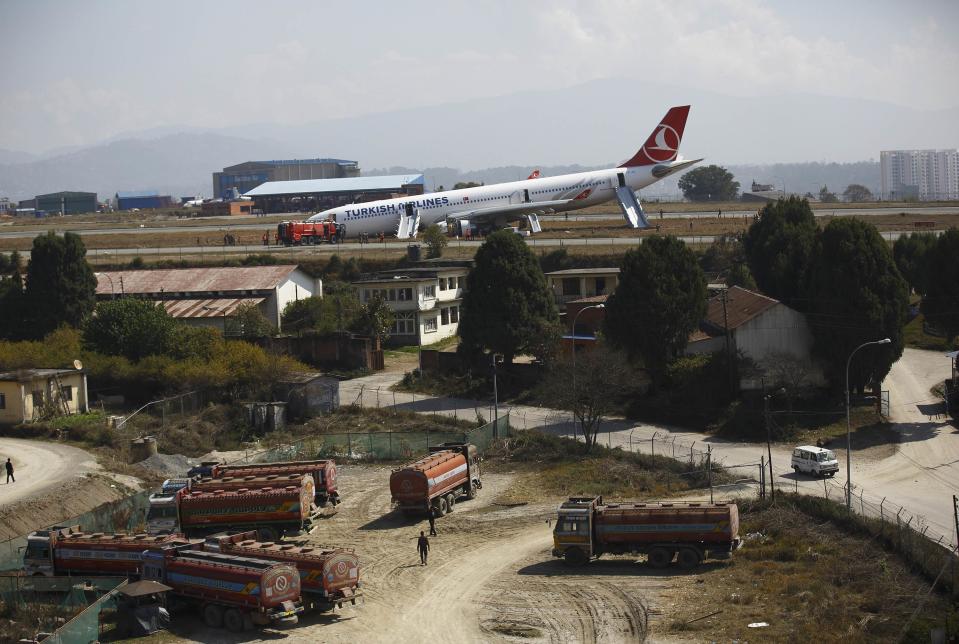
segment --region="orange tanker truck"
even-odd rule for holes
[[[204,551],[220,552],[235,555],[291,563],[298,569],[306,608],[328,611],[347,603],[355,604],[360,592],[358,557],[351,548],[329,548],[283,543],[259,542],[254,531],[243,533],[208,536],[203,546]]]
[[[318,507],[325,507],[327,503],[337,504],[340,498],[337,488],[337,474],[335,462],[329,459],[321,460],[295,461],[234,465],[215,464],[209,469],[210,477],[219,478],[251,475],[256,476],[287,475],[294,474],[308,474],[313,477],[315,489],[315,502]]]
[[[143,553],[142,578],[169,585],[175,598],[181,603],[198,606],[207,625],[213,627],[224,627],[237,633],[254,625],[292,625],[298,622],[297,614],[303,611],[299,574],[293,565],[269,560],[193,550],[189,546],[179,547],[152,548]]]
[[[651,567],[665,567],[674,561],[683,567],[694,567],[707,558],[728,559],[740,545],[738,507],[731,503],[628,503],[604,504],[602,497],[573,497],[560,506],[553,534],[554,541],[553,556],[563,558],[570,565],[581,565],[604,554],[645,554]]]
[[[189,537],[202,536],[216,532],[256,530],[264,541],[276,541],[285,534],[309,532],[318,513],[313,503],[314,492],[311,477],[303,475],[300,484],[272,487],[226,489],[221,487],[211,490],[195,490],[185,487],[176,494],[177,529]]]
[[[466,443],[444,443],[430,448],[429,455],[392,472],[390,479],[390,488],[393,502],[405,513],[426,513],[431,506],[438,517],[451,512],[456,501],[462,497],[473,499],[482,486],[477,447]]]

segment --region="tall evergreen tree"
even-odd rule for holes
[[[840,218],[829,223],[819,237],[806,276],[807,317],[815,337],[814,351],[826,366],[826,375],[835,388],[841,390],[844,386],[846,362],[853,350],[862,343],[890,337],[891,344],[872,347],[866,352],[859,354],[850,366],[849,375],[851,389],[861,390],[869,384],[881,382],[903,351],[903,325],[908,304],[908,287],[897,269],[888,246],[874,225],[852,218]]]
[[[0,329],[0,338],[14,340],[26,337],[26,326],[23,321],[24,305],[23,280],[20,269],[20,254],[15,250],[11,255],[5,268],[10,276],[6,279],[0,279]]]
[[[465,352],[472,353],[487,350],[502,354],[507,362],[520,353],[542,350],[538,343],[545,329],[558,321],[558,314],[544,275],[536,258],[526,243],[512,231],[504,230],[491,234],[477,252],[474,266],[467,278],[467,289],[464,295],[458,332]]]
[[[899,237],[893,245],[893,254],[894,260],[901,274],[907,281],[908,285],[921,295],[927,292],[931,274],[928,268],[928,262],[930,255],[930,250],[936,245],[937,239],[935,233],[923,233],[916,232]]]
[[[654,236],[646,239],[639,248],[627,252],[622,263],[619,284],[606,303],[606,329],[609,340],[615,345],[625,350],[631,360],[641,359],[655,380],[662,380],[668,362],[684,351],[690,333],[698,326],[706,310],[706,280],[694,254],[682,241],[674,237]]]
[[[795,308],[804,308],[798,300],[802,290],[802,278],[815,244],[817,226],[814,215],[806,199],[791,197],[765,205],[744,236],[743,243],[750,271],[757,285],[762,292]]]
[[[928,252],[928,273],[935,278],[929,280],[927,290],[921,304],[921,309],[927,320],[944,331],[950,340],[959,335],[959,229],[953,227],[940,236]]]
[[[27,280],[25,294],[25,317],[28,322],[27,336],[39,339],[63,324],[78,328],[94,309],[97,280],[91,267],[85,259],[86,249],[79,235],[68,232],[61,237],[51,231],[34,239],[31,255],[27,269]]]

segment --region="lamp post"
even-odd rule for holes
[[[503,354],[493,353],[491,356],[491,367],[493,375],[494,399],[494,415],[493,438],[498,438],[498,398],[497,375],[497,365],[503,362],[504,358]]]
[[[96,272],[94,276],[106,276],[109,281],[111,285],[111,299],[115,299],[115,287],[111,276],[107,273],[100,272]]]
[[[771,452],[771,417],[769,407],[769,402],[772,397],[776,395],[785,393],[785,388],[782,388],[772,393],[764,395],[764,416],[767,438],[767,449],[771,498],[774,503],[775,499],[774,474],[773,470]]]
[[[782,177],[774,176],[775,179],[779,179],[779,180],[782,184],[782,195],[784,199],[786,196],[786,190],[785,181]]]
[[[859,350],[867,346],[873,345],[890,344],[891,338],[885,338],[880,340],[865,342],[854,349],[850,354],[847,360],[845,376],[846,409],[847,423],[847,439],[846,443],[847,459],[847,486],[846,495],[847,511],[851,511],[852,486],[851,479],[851,432],[850,409],[849,378],[849,369],[852,358]]]
[[[580,309],[574,316],[572,326],[572,337],[573,341],[572,346],[573,382],[574,388],[574,392],[575,394],[576,368],[576,322],[580,314],[589,309],[605,309],[605,303],[598,303],[600,304],[586,306]]]

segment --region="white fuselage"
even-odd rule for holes
[[[569,203],[559,206],[549,206],[543,209],[552,212],[560,212],[581,209],[614,199],[620,173],[624,176],[625,184],[635,191],[650,185],[660,179],[652,173],[654,166],[614,168],[482,186],[449,191],[345,205],[321,212],[308,219],[314,221],[333,219],[339,224],[345,224],[347,237],[354,237],[362,233],[390,236],[396,232],[400,216],[406,212],[408,202],[419,211],[421,226],[444,222],[460,213],[507,205],[571,199]],[[492,220],[519,219],[493,215]]]

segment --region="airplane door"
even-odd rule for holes
[[[621,172],[617,173],[617,182],[618,180],[617,186],[620,187],[624,187],[626,186],[625,173]]]
[[[528,189],[524,189],[524,202],[526,203],[530,203],[530,198],[529,191]]]

